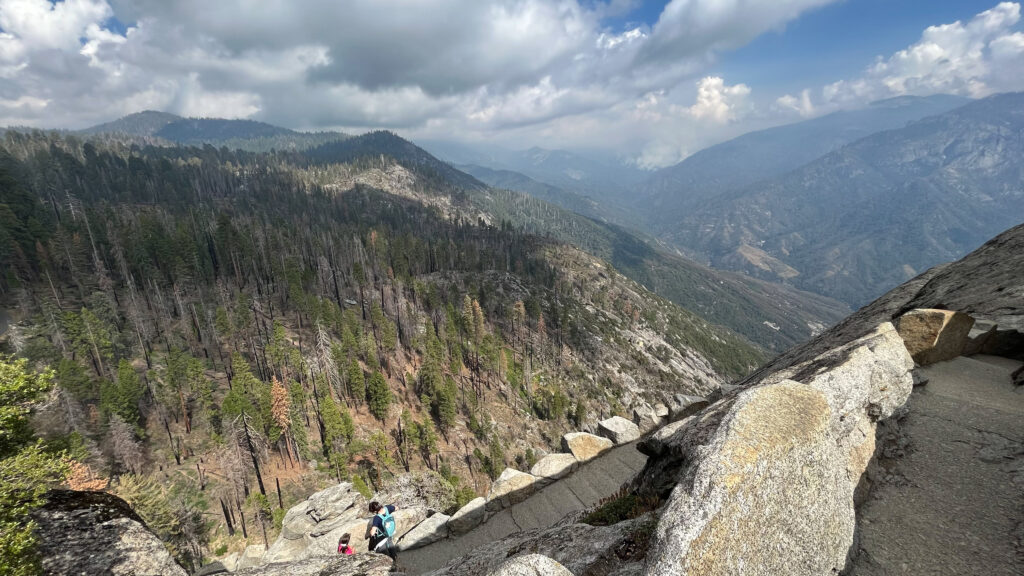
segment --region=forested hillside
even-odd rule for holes
[[[69,136],[7,133],[0,162],[0,302],[12,317],[2,347],[29,361],[28,371],[53,370],[50,400],[32,422],[49,451],[70,457],[72,487],[111,490],[128,500],[186,564],[274,536],[283,510],[326,483],[347,477],[368,493],[401,471],[425,471],[455,494],[453,506],[481,493],[506,464],[526,468],[567,430],[583,428],[665,391],[703,394],[758,365],[764,357],[744,340],[654,295],[593,256],[482,213],[460,199],[475,182],[424,159],[404,165],[356,142],[272,155],[213,148],[139,146],[108,139],[92,142]]]

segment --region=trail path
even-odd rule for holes
[[[636,450],[635,442],[616,447],[582,466],[574,473],[543,488],[527,499],[488,518],[486,522],[466,534],[456,538],[450,538],[424,547],[399,554],[399,566],[409,574],[419,574],[443,567],[449,560],[470,553],[476,548],[521,531],[552,526],[568,515],[587,509],[615,493],[622,485],[636,477],[646,463],[647,457]]]
[[[1022,363],[1004,358],[977,356],[937,364],[919,371],[929,384],[915,389],[910,400],[910,411],[902,427],[910,442],[906,456],[887,462],[889,475],[858,513],[859,554],[848,573],[852,576],[923,575],[949,574],[999,576],[1024,575],[1024,389],[1015,389],[1009,375]]]

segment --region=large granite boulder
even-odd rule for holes
[[[645,402],[642,402],[633,408],[632,420],[639,428],[644,433],[664,424],[668,414],[668,409],[662,404],[658,405],[665,409],[663,414],[655,407]]]
[[[487,496],[486,511],[492,513],[504,509],[524,500],[536,491],[536,479],[533,475],[510,468],[506,468],[502,473],[492,484]]]
[[[585,462],[597,456],[603,452],[613,447],[614,443],[609,439],[582,432],[573,432],[564,435],[561,443],[563,452],[571,453],[580,462]]]
[[[641,479],[641,488],[664,494],[664,486],[670,488],[669,500],[654,535],[645,568],[647,574],[740,574],[749,575],[788,574],[808,576],[841,572],[854,539],[854,490],[873,455],[876,425],[903,407],[912,389],[912,360],[892,324],[884,322],[869,334],[810,359],[748,380],[748,387],[729,394],[713,406],[650,437],[641,447],[652,456]]]
[[[125,501],[113,495],[101,492],[82,492],[66,490],[55,490],[48,493],[46,503],[31,515],[36,524],[43,574],[55,576],[90,574],[105,574],[117,576],[186,576],[187,572],[172,558],[161,540],[148,529],[140,518]]]
[[[400,549],[404,551],[422,547],[448,537],[449,533],[448,521],[450,517],[441,513],[435,513],[418,524],[403,535],[397,542]]]
[[[378,554],[370,554],[340,555],[336,553],[332,556],[326,556],[316,557],[284,563],[275,563],[239,570],[233,574],[240,576],[388,576],[393,562],[386,555]]]
[[[623,444],[634,441],[640,437],[640,430],[636,423],[619,416],[615,416],[598,422],[598,434],[611,440],[616,444]]]
[[[414,472],[400,475],[386,483],[382,490],[374,495],[373,499],[382,504],[396,504],[403,508],[422,507],[434,511],[444,511],[454,507],[456,500],[454,487],[439,474],[429,471]]]
[[[707,398],[696,396],[678,393],[673,395],[669,400],[668,409],[669,410],[668,419],[674,421],[684,418],[708,406],[709,402]]]
[[[843,458],[829,433],[831,411],[824,395],[814,388],[786,380],[740,393],[727,418],[715,430],[704,449],[675,490],[657,527],[647,559],[648,574],[662,576],[685,574],[718,575],[741,575],[828,574],[841,569],[853,537],[854,517]]]
[[[483,497],[478,497],[465,505],[451,516],[448,523],[449,529],[453,535],[460,535],[468,532],[483,522],[486,516],[486,506],[487,500]]]
[[[901,316],[898,321],[898,330],[908,351],[917,364],[924,366],[952,359],[962,354],[968,342],[968,337],[975,320],[966,314],[949,310],[931,309],[915,309]]]
[[[538,554],[528,554],[510,559],[489,574],[489,576],[574,576],[565,567],[548,557]]]
[[[543,457],[532,467],[530,472],[536,479],[539,486],[543,486],[572,473],[578,466],[578,460],[571,454],[558,453],[554,454],[549,454]]]

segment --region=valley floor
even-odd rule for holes
[[[1014,388],[1009,375],[1022,363],[1004,358],[979,356],[963,357],[919,370],[919,376],[929,380],[925,386],[916,388],[910,399],[910,412],[900,425],[909,443],[905,456],[890,460],[882,459],[883,479],[858,514],[859,554],[847,574],[854,576],[981,574],[992,576],[1024,574],[1024,390]]]

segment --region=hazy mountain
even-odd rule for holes
[[[579,193],[615,207],[619,210],[629,210],[629,206],[622,202],[623,197],[632,197],[632,190],[651,174],[619,159],[605,153],[552,150],[536,147],[525,150],[513,150],[441,141],[426,141],[422,143],[427,150],[445,160],[460,165],[475,165],[496,170],[508,170],[518,172],[540,182],[573,192]]]
[[[510,170],[497,170],[473,164],[455,165],[460,170],[469,174],[493,187],[521,192],[582,215],[607,221],[616,221],[622,214],[615,214],[605,206],[584,195],[535,180],[524,174]]]
[[[184,120],[182,117],[168,113],[149,110],[128,115],[116,120],[81,130],[84,134],[100,134],[104,133],[115,134],[122,134],[132,136],[153,136],[167,125]]]
[[[163,112],[145,111],[126,116],[117,120],[88,128],[79,132],[86,134],[116,134],[141,137],[153,137],[181,144],[196,145],[209,144],[259,152],[273,150],[302,150],[349,137],[340,132],[301,132],[253,120],[210,118],[184,118]]]
[[[714,265],[744,270],[768,278],[787,278],[800,287],[859,305],[934,264],[960,257],[1000,231],[1024,221],[1024,93],[993,96],[897,129],[874,134],[826,155],[790,173],[711,200],[679,222],[670,239],[706,255]]]
[[[639,194],[648,198],[642,205],[644,216],[660,230],[673,231],[683,216],[702,201],[761,180],[784,174],[846,144],[880,131],[902,127],[909,122],[944,112],[967,103],[967,99],[958,96],[938,95],[927,97],[901,97],[876,102],[864,109],[836,112],[819,118],[750,133],[700,151],[676,165],[657,171],[639,187]]]

